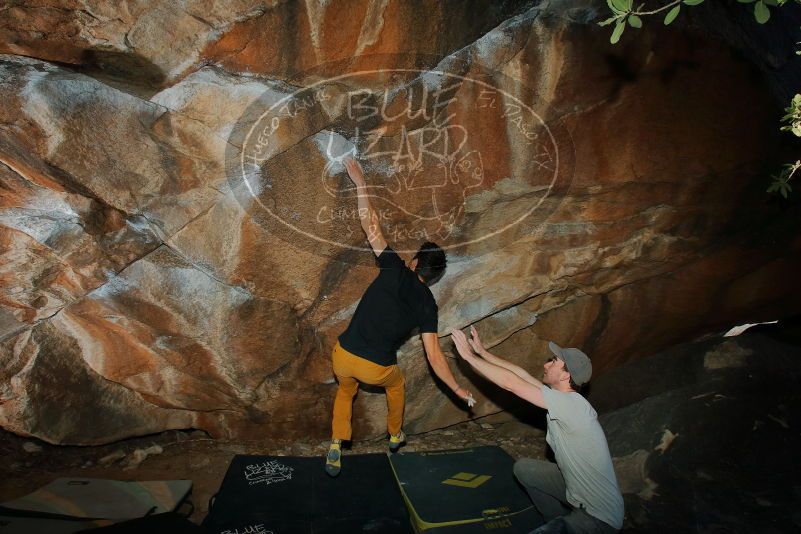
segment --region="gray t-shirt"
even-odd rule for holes
[[[586,512],[619,530],[623,525],[624,507],[622,496],[618,485],[605,435],[597,419],[597,413],[583,396],[575,392],[564,393],[543,385],[542,392],[547,408],[547,433],[546,440],[554,452],[557,464],[565,480],[567,491],[566,500],[575,507],[583,507]]]

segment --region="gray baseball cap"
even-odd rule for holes
[[[590,379],[592,372],[592,365],[588,356],[583,352],[576,348],[562,348],[553,342],[549,342],[549,348],[557,357],[565,362],[565,366],[575,384],[580,386],[586,384]]]

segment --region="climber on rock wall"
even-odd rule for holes
[[[478,372],[494,383],[536,406],[547,410],[547,428],[546,441],[553,451],[557,463],[542,460],[522,459],[515,462],[514,473],[547,523],[530,533],[547,534],[565,532],[583,534],[617,532],[623,525],[624,505],[605,435],[597,419],[597,413],[578,390],[591,379],[592,368],[590,360],[579,348],[563,348],[550,341],[549,347],[553,355],[544,365],[543,380],[539,381],[522,368],[492,354],[485,349],[474,327],[471,327],[471,340],[460,330],[452,330],[452,338],[460,356]]]
[[[442,352],[437,334],[438,322],[438,308],[429,287],[442,277],[446,264],[445,252],[434,243],[425,242],[412,259],[406,262],[387,244],[380,227],[378,215],[370,204],[362,168],[354,159],[349,158],[344,161],[347,172],[357,191],[360,222],[380,268],[379,274],[366,290],[360,301],[348,327],[339,337],[332,354],[333,369],[339,384],[333,408],[332,441],[327,454],[325,470],[330,476],[337,476],[341,468],[341,443],[351,439],[352,432],[351,421],[353,399],[360,383],[383,387],[386,391],[388,408],[387,423],[390,450],[394,452],[406,441],[402,429],[404,402],[404,377],[397,363],[396,351],[414,329],[419,328],[427,358],[436,376],[471,407],[475,402],[471,394],[457,383]]]

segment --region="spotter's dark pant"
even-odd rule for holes
[[[521,459],[514,464],[514,474],[527,491],[533,503],[547,523],[530,534],[554,534],[565,532],[572,534],[611,534],[619,531],[615,528],[601,520],[587,513],[584,509],[571,507],[566,501],[566,487],[564,479],[557,465],[551,462],[531,459]]]

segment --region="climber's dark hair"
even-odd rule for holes
[[[437,282],[443,276],[446,266],[446,256],[443,250],[439,246],[432,242],[425,242],[414,257],[417,261],[415,271],[424,281],[429,286]]]

